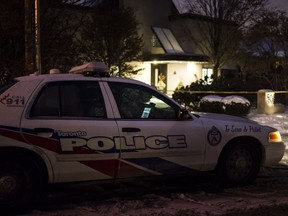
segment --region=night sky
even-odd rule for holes
[[[270,0],[271,4],[269,4],[273,7],[276,7],[280,9],[285,10],[288,12],[288,0]]]

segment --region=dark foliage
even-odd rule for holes
[[[14,76],[19,76],[24,74],[24,36],[24,18],[23,20],[24,12],[23,13],[24,1],[12,0],[1,0],[0,5],[0,69],[0,84],[4,83],[5,81]]]
[[[134,70],[132,65],[126,64],[129,62],[137,61],[141,60],[142,40],[142,36],[138,36],[138,22],[131,8],[97,7],[93,9],[91,19],[85,21],[86,23],[81,32],[81,37],[79,41],[81,45],[82,60],[87,62],[95,60],[106,63],[110,69],[111,75],[124,76],[129,76],[130,73],[134,74],[138,72]]]
[[[251,106],[250,104],[245,104],[233,102],[230,104],[226,104],[223,106],[224,110],[224,113],[230,115],[242,116],[246,116],[249,113]]]

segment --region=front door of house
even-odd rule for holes
[[[164,93],[167,93],[167,64],[151,64],[151,85],[155,87],[160,91]]]

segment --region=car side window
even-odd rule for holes
[[[39,94],[32,108],[30,113],[30,117],[83,117],[102,118],[106,118],[106,112],[103,97],[98,83],[94,82],[63,82],[51,83],[45,86]]]
[[[159,94],[157,92],[143,86],[139,85],[123,83],[116,83],[110,82],[109,85],[111,89],[119,110],[122,119],[176,119],[175,105],[169,103],[167,99]]]
[[[59,93],[58,86],[56,85],[48,85],[50,86],[45,86],[40,93],[38,97],[31,110],[30,116],[33,117],[41,117],[39,116],[48,117],[46,116],[55,117],[59,117],[60,115]]]

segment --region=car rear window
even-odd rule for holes
[[[18,82],[17,80],[13,80],[9,82],[8,82],[3,85],[0,86],[0,95],[3,93],[8,89],[14,85],[14,84]]]
[[[104,100],[102,94],[100,87],[98,82],[94,82],[70,81],[59,82],[51,83],[47,84],[41,91],[32,107],[31,111],[30,116],[34,118],[49,117],[55,118],[56,117],[80,117],[97,118],[102,119],[107,118]]]

